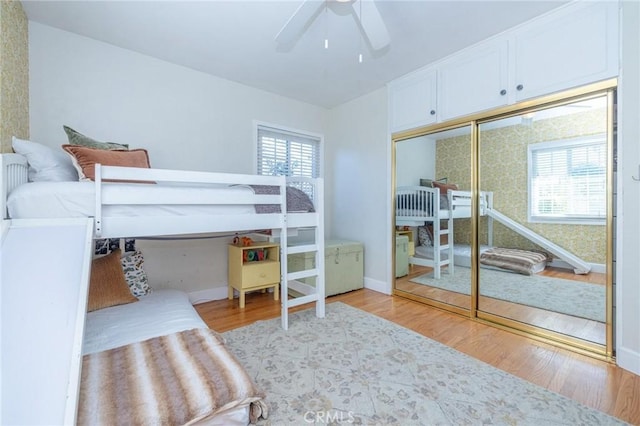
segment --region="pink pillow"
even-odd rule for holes
[[[434,188],[435,187],[440,189],[440,194],[442,195],[446,195],[448,190],[458,190],[458,186],[455,184],[450,184],[442,183],[435,181],[432,182]]]
[[[71,155],[74,165],[77,169],[80,181],[95,180],[95,163],[110,166],[116,166],[146,168],[150,168],[148,153],[145,149],[123,150],[108,150],[89,148],[76,145],[62,145],[62,148]]]

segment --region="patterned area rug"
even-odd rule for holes
[[[605,322],[605,302],[606,298],[605,286],[577,281],[555,278],[539,275],[530,276],[488,269],[481,269],[480,273],[481,281],[480,289],[481,295],[556,312],[601,322]],[[415,283],[426,285],[464,294],[470,294],[471,273],[469,268],[456,266],[454,274],[442,273],[440,279],[434,279],[431,273],[411,279]]]
[[[316,319],[314,308],[290,315],[290,329],[285,332],[280,327],[280,319],[262,321],[223,334],[231,351],[238,357],[259,386],[265,391],[271,410],[269,419],[260,424],[280,425],[331,424],[405,425],[604,425],[625,424],[612,417],[518,378],[393,323],[336,301],[327,305],[326,319]]]

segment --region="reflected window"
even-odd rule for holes
[[[528,146],[529,190],[529,222],[584,223],[604,224],[606,217],[606,173],[607,159],[606,134],[600,134],[594,136],[533,144]]]

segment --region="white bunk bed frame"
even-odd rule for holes
[[[405,186],[396,188],[396,211],[395,216],[396,226],[423,226],[430,222],[433,227],[433,245],[434,259],[413,256],[409,258],[409,263],[434,268],[434,279],[441,278],[442,268],[448,265],[448,273],[454,274],[454,245],[453,240],[454,218],[471,218],[471,206],[472,196],[470,191],[448,190],[447,194],[448,208],[442,208],[440,197],[440,188],[434,188],[422,186]],[[480,192],[480,216],[486,215],[492,204],[492,193],[486,192]],[[488,223],[490,240],[492,235],[492,218],[490,217]],[[447,243],[442,245],[441,240],[442,235],[447,235]],[[447,222],[446,228],[442,226],[442,220]],[[442,255],[447,252],[447,259]]]
[[[471,218],[471,192],[466,191],[448,190],[447,194],[448,204],[448,209],[441,209],[439,188],[433,188],[418,186],[406,186],[396,188],[396,226],[422,226],[429,222],[433,224],[433,232],[434,260],[420,257],[410,257],[410,263],[434,268],[434,278],[439,279],[441,275],[441,267],[448,265],[449,274],[454,274],[453,218]],[[590,264],[572,253],[503,214],[493,208],[493,193],[481,191],[479,198],[480,216],[488,216],[488,245],[493,247],[493,221],[495,220],[548,251],[555,256],[572,266],[575,274],[588,274],[592,268]],[[448,235],[447,244],[441,244],[440,235]],[[447,220],[447,228],[442,228],[441,224],[443,220]],[[446,251],[448,255],[447,259],[443,259],[441,254]]]
[[[288,329],[288,308],[315,301],[316,317],[321,318],[325,317],[324,240],[324,191],[322,179],[297,178],[287,178],[280,176],[269,176],[123,167],[97,165],[95,169],[95,197],[94,238],[143,237],[147,236],[178,235],[270,229],[280,234],[281,290],[281,319],[283,329]],[[113,180],[227,185],[262,185],[277,186],[281,189],[277,195],[254,194],[248,191],[244,194],[223,194],[205,199],[187,194],[178,194],[168,200],[166,196],[159,199],[151,190],[143,197],[134,198],[118,191],[102,191],[103,180]],[[243,205],[269,204],[280,206],[280,213],[153,216],[108,216],[103,207],[117,205]],[[2,193],[0,199],[3,218],[8,218],[6,203],[8,194],[17,186],[28,182],[28,165],[25,157],[18,154],[1,154],[0,189]],[[315,212],[307,213],[287,213],[286,185],[302,182],[313,186],[312,198]],[[287,272],[287,254],[315,252],[316,268],[292,273]],[[313,228],[315,232],[314,243],[290,247],[287,243],[287,228]],[[297,280],[307,277],[316,277],[315,287]],[[294,289],[304,296],[288,299],[288,288]]]

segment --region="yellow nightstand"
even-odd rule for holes
[[[245,293],[249,291],[262,290],[273,287],[274,300],[279,300],[280,269],[280,255],[279,244],[273,243],[257,243],[245,247],[234,245],[228,245],[228,279],[229,283],[228,294],[229,300],[233,299],[235,288],[239,293],[239,304],[240,308],[245,308]]]

